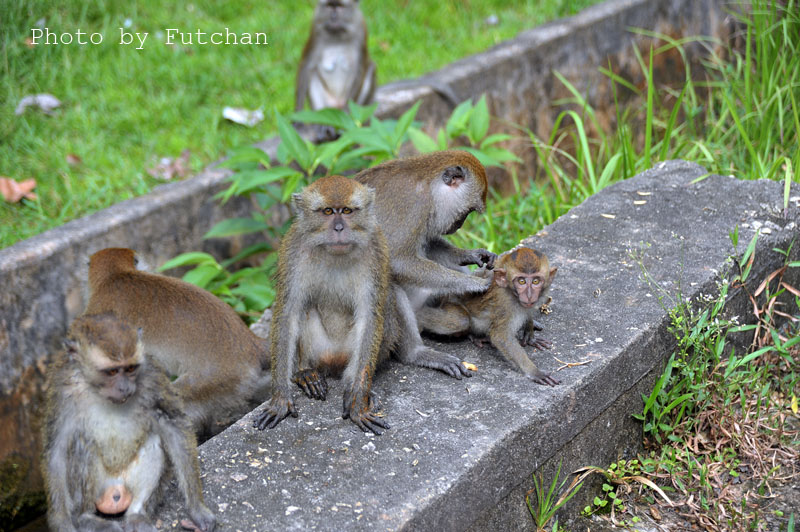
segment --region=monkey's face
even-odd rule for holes
[[[539,252],[528,248],[522,247],[502,256],[498,261],[494,271],[494,282],[500,287],[509,289],[517,299],[520,305],[525,308],[531,308],[549,287],[558,268],[550,269],[547,257]]]
[[[336,34],[349,33],[352,29],[357,27],[357,22],[362,16],[358,6],[358,2],[351,0],[321,0],[317,7],[314,19],[321,27],[319,28],[331,34]]]
[[[293,207],[296,214],[303,245],[322,248],[331,255],[345,255],[369,245],[369,239],[377,224],[372,208],[374,197],[373,190],[351,179],[340,176],[328,176],[320,179],[305,189],[302,193],[293,195]]]
[[[116,404],[123,404],[136,394],[138,378],[143,357],[143,350],[141,342],[137,342],[135,351],[128,356],[119,357],[110,355],[100,347],[92,344],[81,346],[83,352],[82,359],[83,371],[88,381],[99,396]]]
[[[483,190],[474,175],[467,167],[460,165],[453,165],[445,168],[432,183],[431,193],[436,207],[434,211],[434,224],[439,234],[453,234],[461,227],[469,214],[474,211],[484,212]]]

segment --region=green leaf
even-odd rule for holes
[[[367,106],[361,106],[349,100],[348,104],[348,108],[353,119],[357,125],[363,125],[372,117],[378,105],[377,103]]]
[[[271,227],[263,221],[251,218],[232,218],[223,220],[210,229],[203,237],[203,239],[216,238],[257,232],[266,230]]]
[[[203,264],[186,273],[183,277],[184,281],[194,284],[202,288],[207,288],[208,284],[222,271],[217,265],[213,265]]]
[[[288,201],[292,194],[296,191],[300,184],[301,180],[303,176],[299,173],[289,177],[285,180],[284,185],[282,192],[282,197],[281,201],[284,203],[288,202]]]
[[[408,131],[408,135],[412,143],[419,153],[430,153],[439,150],[439,147],[435,141],[429,136],[418,128],[410,127]]]
[[[311,153],[308,144],[300,136],[287,119],[279,113],[276,113],[276,121],[279,134],[282,141],[281,145],[286,149],[289,159],[284,162],[296,161],[302,170],[309,171],[311,167],[312,163]]]
[[[513,138],[511,135],[502,133],[498,133],[487,136],[481,143],[479,148],[484,149],[489,146],[496,143],[512,139]]]
[[[448,138],[452,139],[466,133],[466,126],[472,111],[472,104],[470,100],[465,100],[456,107],[447,122],[445,128],[446,134]]]
[[[392,137],[393,142],[395,146],[398,146],[402,141],[412,123],[423,100],[418,100],[411,108],[401,115],[401,116],[395,125]]]
[[[171,259],[158,268],[158,271],[163,271],[182,266],[197,264],[217,264],[216,259],[210,254],[202,252],[188,252],[179,255]]]
[[[299,172],[291,168],[281,166],[277,166],[268,170],[254,170],[243,172],[237,174],[235,183],[239,194],[243,194],[251,191],[254,189],[279,180]]]
[[[229,157],[217,166],[229,168],[238,168],[244,165],[256,164],[261,164],[265,166],[269,165],[269,158],[266,152],[253,146],[242,146],[231,151]]]
[[[477,145],[488,133],[490,119],[487,102],[485,93],[475,105],[471,114],[469,121],[468,137],[473,145]]]
[[[298,122],[314,124],[321,124],[343,130],[349,129],[356,126],[352,117],[342,110],[330,108],[315,111],[307,110],[297,111],[289,115],[290,120]]]

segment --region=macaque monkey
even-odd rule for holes
[[[550,342],[540,338],[535,338],[535,329],[539,326],[534,319],[537,301],[544,300],[558,268],[550,268],[549,261],[544,254],[526,247],[521,247],[500,256],[496,262],[493,272],[478,272],[478,275],[488,273],[493,284],[485,294],[471,294],[445,300],[440,306],[424,306],[417,314],[420,329],[437,334],[457,336],[469,333],[479,346],[487,339],[497,348],[504,357],[513,363],[529,378],[539,384],[554,386],[560,383],[557,379],[540,371],[521,346],[531,345],[537,349],[551,348]]]
[[[376,86],[376,67],[369,55],[367,47],[367,27],[358,0],[319,0],[314,13],[311,30],[302,54],[296,79],[295,110],[302,110],[307,98],[313,111],[325,108],[345,109],[349,99],[362,106],[372,102]]]
[[[203,503],[195,437],[183,413],[179,397],[162,370],[148,359],[136,330],[111,313],[80,316],[71,326],[65,348],[57,357],[48,374],[46,412],[43,430],[44,450],[43,466],[48,496],[48,523],[52,531],[155,532],[156,528],[150,521],[162,491],[169,483],[173,471],[195,529],[210,531],[215,527],[215,517]]]
[[[293,224],[282,240],[279,252],[275,300],[270,332],[272,360],[273,390],[271,400],[254,424],[258,429],[273,428],[288,415],[297,416],[290,389],[293,381],[312,399],[325,399],[327,392],[326,375],[341,374],[345,382],[342,417],[351,419],[360,429],[378,434],[390,425],[375,413],[371,391],[372,377],[378,362],[388,357],[392,342],[384,338],[384,320],[389,287],[389,254],[386,242],[373,211],[374,192],[369,188],[342,176],[323,177],[292,197]]]
[[[472,211],[484,212],[488,186],[484,167],[474,156],[465,151],[453,150],[432,153],[404,159],[393,160],[363,171],[355,176],[356,180],[375,189],[375,211],[390,248],[392,281],[397,287],[394,292],[401,336],[396,352],[402,362],[440,370],[458,379],[473,375],[455,356],[439,352],[423,345],[415,315],[429,299],[486,292],[492,279],[483,279],[460,270],[462,266],[473,264],[493,267],[496,255],[484,249],[464,250],[453,245],[441,237],[457,231]]]
[[[214,295],[196,286],[178,279],[137,270],[135,252],[125,248],[108,248],[97,252],[90,257],[89,274],[90,296],[86,314],[112,312],[142,330],[142,340],[149,354],[164,368],[183,399],[187,414],[199,435],[218,433],[219,425],[229,423],[250,409],[249,402],[265,400],[270,376],[267,370],[269,362],[267,341],[254,335],[233,310]]]

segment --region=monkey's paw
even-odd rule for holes
[[[538,371],[532,375],[527,376],[534,382],[541,385],[554,386],[561,384],[559,380],[549,374],[544,373],[540,371]]]
[[[486,336],[481,336],[470,334],[469,337],[470,341],[477,347],[482,348],[486,346],[486,345],[490,345],[490,339]]]
[[[301,389],[307,397],[319,400],[325,400],[328,388],[327,382],[324,376],[316,370],[310,369],[306,369],[296,372],[292,379]]]
[[[478,267],[484,266],[489,270],[493,269],[497,255],[483,248],[469,250],[468,260],[464,265],[474,264],[480,266]]]
[[[527,346],[531,346],[538,350],[548,349],[552,349],[552,342],[549,341],[543,338],[535,338],[534,330],[530,330],[523,333],[520,338],[520,345],[524,347]]]
[[[276,427],[278,423],[290,415],[297,418],[298,414],[291,400],[280,398],[273,398],[270,403],[255,420],[253,426],[261,430],[268,428],[272,429]]]
[[[343,419],[349,419],[359,427],[363,432],[371,432],[377,435],[381,435],[383,430],[388,430],[390,426],[387,421],[377,415],[375,402],[371,393],[367,394],[357,390],[347,390],[343,396],[343,411],[342,415]]]
[[[182,527],[193,532],[211,532],[215,529],[216,523],[216,517],[207,507],[200,505],[199,507],[189,512],[191,519],[185,519],[180,521],[181,527]]]
[[[423,348],[417,355],[413,363],[419,366],[440,370],[454,378],[460,380],[464,377],[472,377],[475,373],[462,365],[460,359],[454,356],[427,348]]]
[[[124,532],[157,532],[157,529],[146,516],[140,513],[127,515],[125,519]]]

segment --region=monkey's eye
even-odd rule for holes
[[[332,215],[334,212],[335,211],[331,208],[330,207],[323,209],[323,214],[328,215]]]
[[[348,208],[349,207],[345,207],[342,209],[342,213],[345,214],[350,214],[353,212],[352,209]]]
[[[111,368],[113,369],[104,370],[105,375],[112,377],[117,375],[119,371],[119,369],[117,368]]]
[[[521,277],[517,279],[518,284],[523,285],[526,283],[526,279],[522,277]]]
[[[535,286],[536,285],[540,284],[541,280],[537,278],[536,278],[532,280],[532,282]]]
[[[125,369],[125,373],[131,375],[135,373],[138,369],[139,368],[139,364],[132,364],[134,365],[127,366]]]

